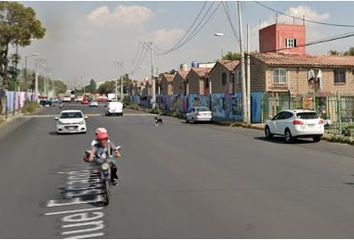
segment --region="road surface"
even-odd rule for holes
[[[0,238],[61,238],[65,237],[144,238],[338,238],[354,238],[354,146],[323,142],[317,143],[302,140],[294,144],[284,144],[281,139],[265,141],[262,132],[257,130],[224,127],[208,124],[187,124],[177,119],[166,117],[164,127],[153,127],[153,116],[129,111],[122,117],[102,117],[103,108],[90,109],[86,106],[74,105],[66,107],[81,109],[89,115],[87,134],[73,135],[56,135],[54,116],[60,111],[55,107],[46,109],[36,116],[19,119],[12,123],[16,128],[0,129]],[[104,208],[97,203],[101,194],[77,195],[80,191],[70,191],[74,188],[83,188],[90,180],[90,167],[82,161],[83,150],[87,149],[97,127],[102,126],[109,130],[112,140],[123,147],[123,158],[119,164],[121,183],[119,187],[114,189],[110,206]]]

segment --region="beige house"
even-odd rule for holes
[[[173,84],[173,80],[175,76],[175,74],[170,74],[166,73],[161,75],[161,78],[159,86],[160,86],[160,94],[163,95],[173,95],[174,93]]]
[[[259,91],[269,93],[282,93],[290,91],[291,95],[306,95],[315,92],[319,95],[326,96],[334,96],[337,92],[342,96],[354,96],[354,56],[320,56],[298,55],[288,55],[272,53],[264,53],[262,54],[253,54],[251,57],[251,91]]]
[[[213,93],[232,93],[236,92],[235,72],[240,63],[239,61],[235,60],[219,60],[215,65],[210,71],[209,73],[210,87],[210,92]]]
[[[186,80],[187,74],[188,76],[189,71],[186,71],[178,70],[174,76],[173,81],[173,94],[182,95],[186,95],[187,87]]]
[[[150,80],[143,80],[140,85],[141,96],[151,96],[152,94],[152,81]]]
[[[187,94],[209,95],[209,86],[210,86],[208,74],[209,74],[210,68],[192,68],[189,72],[186,77],[187,86],[186,89]]]

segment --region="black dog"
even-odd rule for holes
[[[154,120],[155,121],[154,126],[156,127],[164,125],[163,124],[163,120],[161,118],[155,117]]]

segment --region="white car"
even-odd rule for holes
[[[89,103],[89,107],[98,107],[98,102],[96,101],[92,101]]]
[[[78,110],[65,110],[61,112],[60,112],[59,116],[54,118],[57,120],[56,126],[57,132],[58,134],[65,133],[86,133],[87,128],[85,119],[87,119],[86,115],[85,117],[82,111]]]
[[[191,123],[200,122],[210,122],[212,119],[212,112],[206,107],[205,107],[199,106],[201,107],[192,107],[188,113],[186,115],[186,121]]]
[[[265,125],[265,134],[266,138],[271,139],[275,135],[280,135],[285,136],[285,141],[288,143],[292,142],[296,138],[313,138],[314,142],[319,142],[324,133],[324,125],[325,123],[323,119],[321,119],[315,111],[298,109],[300,110],[285,110],[280,112],[272,119],[267,121]]]
[[[114,102],[108,102],[106,105],[105,115],[108,116],[112,115],[123,116],[123,103],[118,101]]]
[[[63,102],[71,102],[72,100],[70,96],[66,96],[63,98]]]

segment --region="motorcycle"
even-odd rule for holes
[[[104,204],[105,206],[109,205],[110,200],[111,196],[111,192],[112,184],[111,179],[112,177],[111,172],[111,168],[114,163],[116,166],[116,160],[113,156],[106,153],[103,149],[99,149],[96,155],[95,161],[98,167],[100,179],[103,185],[104,199]],[[91,153],[91,151],[87,150],[89,151],[85,151],[86,157],[88,157]],[[120,145],[113,150],[119,150],[121,149]]]

